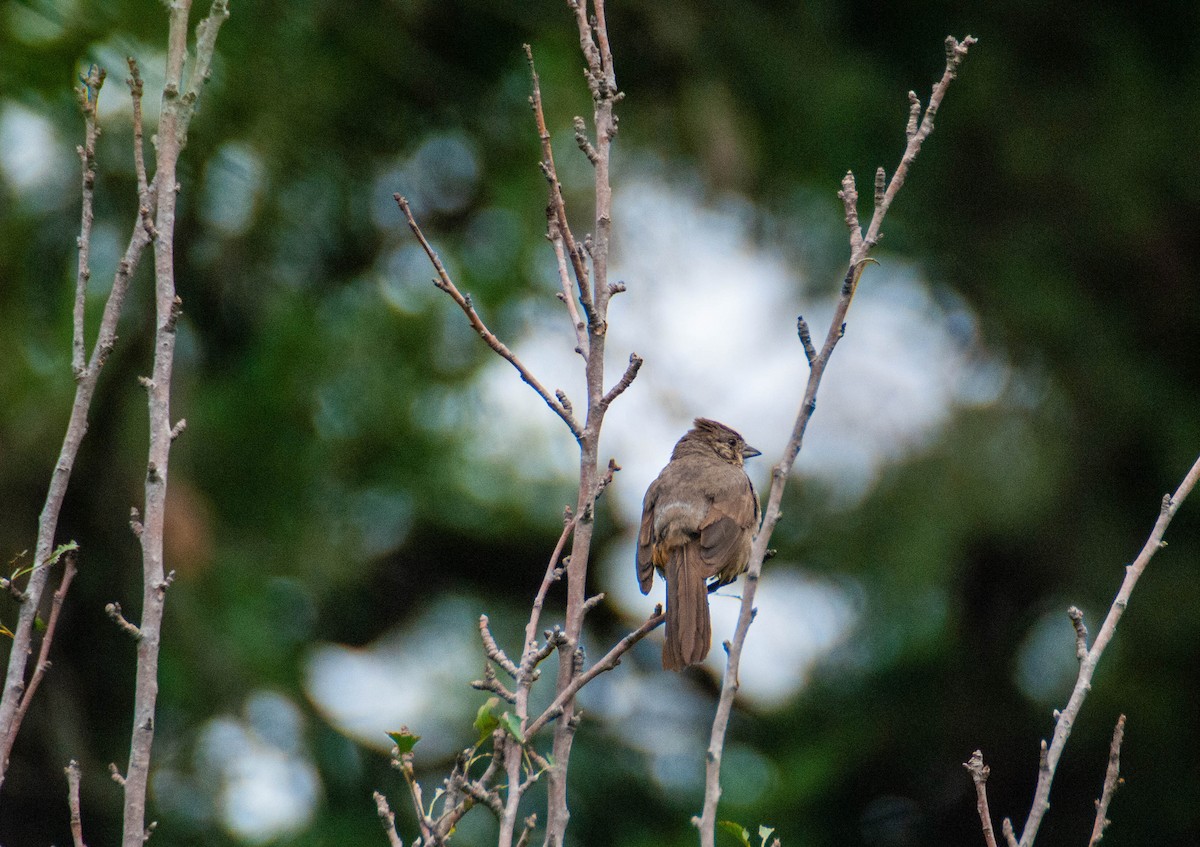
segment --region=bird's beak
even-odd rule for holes
[[[744,445],[742,451],[744,459],[760,456],[762,455],[761,451],[749,445]]]

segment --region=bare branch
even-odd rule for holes
[[[481,637],[487,656],[506,671],[514,679],[519,679],[519,670],[517,666],[499,647],[489,629],[489,619],[487,615],[480,615],[479,626]]]
[[[198,25],[190,77],[185,86],[190,0],[175,0],[169,7],[165,79],[155,145],[157,198],[154,225],[155,335],[151,382],[147,389],[149,441],[141,542],[143,589],[134,696],[133,723],[126,780],[122,843],[124,847],[142,847],[149,831],[146,825],[146,803],[158,686],[157,674],[166,588],[171,579],[164,566],[165,510],[170,450],[175,433],[169,416],[177,324],[181,303],[175,287],[174,238],[176,216],[178,159],[187,142],[188,128],[201,87],[208,78],[218,31],[229,15],[227,0],[213,0],[208,14]]]
[[[537,824],[537,815],[533,814],[526,818],[524,822],[524,827],[515,847],[527,847],[531,835]]]
[[[936,114],[947,91],[970,47],[978,40],[968,35],[961,42],[949,35],[946,40],[947,61],[942,78],[934,85],[929,102],[919,126],[914,126],[920,110],[920,103],[914,92],[909,92],[910,106],[910,119],[906,132],[908,140],[902,159],[877,204],[862,244],[852,251],[852,261],[863,258],[872,246],[880,240],[883,219],[903,184],[912,163],[916,158],[925,139],[932,133]]]
[[[140,640],[142,636],[141,630],[135,625],[128,621],[123,615],[120,603],[112,602],[105,605],[105,612],[117,625],[120,629],[136,641]]]
[[[65,564],[64,571],[58,588],[53,595],[51,608],[43,635],[35,668],[16,713],[14,724],[19,727],[27,713],[34,696],[45,674],[51,666],[49,654],[54,638],[62,607],[71,583],[77,572],[76,562],[77,558],[76,550],[72,549],[65,552],[62,558]],[[3,757],[6,762],[11,749],[6,747],[3,751]]]
[[[1123,782],[1120,778],[1120,752],[1127,718],[1122,713],[1117,720],[1110,746],[1110,755],[1101,797],[1096,802],[1097,811],[1092,833],[1089,842],[1089,847],[1095,847],[1101,840],[1107,827],[1111,822],[1107,817],[1107,811],[1117,787]]]
[[[496,337],[485,325],[475,309],[469,297],[463,295],[455,285],[417,223],[407,200],[398,193],[393,197],[404,214],[410,228],[422,246],[438,274],[434,285],[450,295],[463,311],[471,326],[490,347],[503,358],[511,363],[520,375],[564,422],[578,440],[582,436],[582,429],[568,409],[557,399],[547,391],[515,354]]]
[[[77,148],[82,167],[82,201],[80,234],[77,242],[79,254],[73,318],[72,370],[77,380],[83,378],[85,366],[85,343],[84,332],[86,293],[90,275],[90,240],[94,217],[93,205],[96,174],[96,160],[95,155],[96,141],[100,133],[97,117],[98,96],[106,75],[104,70],[93,64],[85,77],[81,77],[82,86],[77,91],[85,120],[85,143]]]
[[[841,182],[842,187],[838,194],[844,205],[844,218],[850,235],[852,257],[862,248],[862,233],[857,210],[858,193],[856,188],[854,174],[849,170]]]
[[[568,539],[576,524],[568,507],[565,514],[563,530],[549,559],[544,578],[537,592],[532,606],[530,618],[525,630],[525,640],[522,658],[522,676],[529,676],[536,662],[533,658],[538,652],[537,632],[541,614],[549,588],[555,582],[561,578],[563,570],[558,563]],[[529,684],[533,683],[531,678]]]
[[[85,847],[82,832],[82,824],[80,794],[81,773],[79,763],[73,758],[65,769],[68,783],[68,800],[70,816],[70,825],[74,847]]]
[[[485,664],[483,680],[476,680],[469,683],[473,689],[492,692],[511,704],[515,704],[517,699],[515,694],[507,689],[498,679],[490,662]]]
[[[532,90],[530,102],[534,115],[542,151],[541,167],[549,185],[550,197],[548,211],[551,225],[549,235],[552,241],[560,238],[571,263],[579,298],[589,325],[596,323],[596,315],[591,288],[591,282],[583,255],[575,239],[567,218],[561,183],[558,178],[549,131],[545,119],[539,81],[531,48],[527,43],[524,48],[530,69]],[[588,158],[594,165],[599,165],[599,153],[593,147]],[[564,276],[563,281],[565,291],[570,291]],[[576,133],[586,132],[576,124]],[[566,302],[571,303],[573,299],[567,292]],[[582,352],[587,353],[587,346],[583,345]],[[577,325],[577,315],[572,315]]]
[[[525,734],[527,741],[550,721],[560,717],[563,713],[564,704],[570,701],[580,689],[596,676],[617,666],[622,656],[635,644],[666,620],[660,604],[651,616],[636,630],[626,635],[604,657],[585,672],[574,677],[568,687],[562,690],[547,709],[526,728]]]
[[[622,393],[628,388],[635,378],[643,363],[643,359],[634,353],[630,354],[628,366],[623,376],[613,388],[609,390],[601,400],[601,406],[606,408]]]
[[[1088,651],[1088,632],[1084,623],[1084,616],[1082,611],[1075,606],[1071,606],[1068,610],[1067,613],[1073,624],[1076,636],[1076,655],[1078,660],[1082,661],[1087,657]]]
[[[403,847],[403,843],[395,828],[395,816],[390,808],[384,795],[376,790],[373,795],[376,805],[378,815],[382,823],[389,842],[390,847]]]
[[[996,841],[990,815],[986,790],[986,782],[991,769],[983,763],[982,751],[976,750],[964,766],[971,775],[976,788],[977,798],[977,809],[981,822],[982,830],[987,847],[997,847]]]
[[[720,770],[726,732],[739,682],[740,657],[747,633],[754,616],[754,598],[770,539],[781,514],[782,495],[789,475],[801,448],[808,423],[816,407],[816,395],[833,350],[844,334],[845,318],[871,247],[878,241],[880,225],[923,141],[933,129],[932,118],[927,114],[928,120],[909,141],[903,159],[874,214],[866,237],[862,236],[857,215],[857,193],[852,172],[843,179],[841,193],[851,245],[850,262],[822,349],[811,362],[805,393],[782,458],[773,468],[772,481],[761,526],[753,542],[737,625],[728,649],[728,658],[707,751],[705,795],[701,816],[693,819],[700,831],[701,847],[714,847],[717,805],[720,797]],[[953,66],[949,61],[941,82],[935,88],[930,109],[935,111],[969,46],[976,41],[969,35],[961,44],[952,38],[955,48]]]
[[[1032,805],[1019,842],[1020,847],[1032,847],[1042,820],[1049,807],[1049,796],[1057,766],[1078,714],[1090,689],[1094,672],[1102,654],[1115,633],[1116,627],[1126,608],[1134,588],[1153,556],[1163,545],[1163,536],[1172,519],[1200,477],[1200,458],[1198,458],[1173,495],[1164,495],[1157,521],[1134,562],[1126,567],[1125,577],[1092,645],[1081,662],[1076,682],[1067,705],[1056,720],[1054,735],[1048,748],[1043,741],[1045,752]]]
[[[817,357],[817,352],[813,344],[810,329],[808,324],[802,316],[798,316],[797,321],[797,332],[803,348],[807,361],[811,367]]]

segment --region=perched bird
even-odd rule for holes
[[[668,464],[649,487],[644,498],[636,561],[641,592],[648,594],[656,569],[667,583],[666,628],[662,667],[674,671],[701,662],[710,651],[711,627],[707,596],[709,591],[733,581],[747,568],[752,539],[759,523],[760,511],[757,496],[743,466],[746,458],[762,455],[731,428],[709,419],[697,418],[692,429],[677,442]]]

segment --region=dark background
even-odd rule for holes
[[[966,302],[979,318],[979,343],[1028,376],[1031,392],[957,414],[935,442],[895,463],[852,511],[830,506],[821,486],[793,486],[786,512],[806,515],[803,531],[781,527],[777,546],[822,573],[856,578],[870,610],[852,641],[873,646],[852,669],[836,655],[785,708],[738,713],[732,737],[771,762],[769,783],[750,805],[726,804],[721,816],[775,826],[785,845],[981,844],[970,781],[960,765],[980,746],[992,768],[992,812],[1024,821],[1036,776],[1038,740],[1051,732],[1050,702],[1035,702],[1016,685],[1018,653],[1044,615],[1080,604],[1094,628],[1154,521],[1163,492],[1174,489],[1200,449],[1198,256],[1200,84],[1195,4],[1055,3],[613,3],[607,14],[622,88],[620,144],[699,171],[712,194],[735,191],[783,218],[818,197],[817,233],[790,248],[832,297],[845,251],[837,182],[851,168],[866,188],[874,166],[898,161],[909,87],[925,98],[942,68],[944,35],[980,37],[889,220],[887,246]],[[519,244],[485,275],[459,256],[460,279],[502,335],[516,326],[503,305],[541,285],[522,271],[545,248],[522,41],[536,49],[550,118],[560,128],[588,106],[573,20],[558,2],[234,2],[183,160],[177,279],[186,307],[173,405],[191,424],[173,451],[169,564],[180,574],[168,598],[156,760],[180,762],[207,720],[240,712],[254,690],[281,692],[305,714],[305,749],[324,786],[311,824],[278,844],[385,844],[368,796],[378,786],[404,807],[401,783],[382,754],[355,746],[307,704],[300,666],[314,642],[366,645],[445,594],[481,594],[518,609],[536,585],[571,487],[519,493],[524,503],[474,497],[459,467],[466,433],[423,425],[422,391],[453,391],[492,355],[480,343],[454,360],[429,360],[451,302],[400,314],[360,284],[395,238],[373,224],[378,179],[433,132],[458,131],[477,144],[482,187],[465,207],[427,218],[444,251],[455,256],[472,210],[484,203],[514,211]],[[0,842],[10,847],[68,841],[63,763],[83,761],[85,832],[90,844],[113,843],[120,824],[119,795],[105,768],[127,756],[134,648],[102,615],[113,598],[136,610],[141,578],[127,510],[141,499],[146,420],[136,374],[146,373],[153,321],[145,266],[128,301],[118,349],[103,373],[58,535],[81,542],[84,554],[45,685],[19,738],[0,807]],[[1064,754],[1040,844],[1085,844],[1117,713],[1130,715],[1108,844],[1200,844],[1197,718],[1200,503],[1186,503],[1133,600]],[[5,561],[33,546],[36,521],[70,407],[69,339],[78,216],[77,163],[66,157],[62,175],[31,194],[0,183],[0,552]],[[149,68],[165,39],[165,17],[154,2],[64,3],[26,1],[0,6],[0,98],[50,120],[69,151],[83,133],[70,89],[88,61],[109,63],[105,98],[123,98],[121,55],[134,50]],[[595,725],[581,732],[573,762],[572,837],[580,845],[690,843],[699,799],[653,785],[638,754]],[[223,144],[233,139],[256,151],[262,190],[248,222],[223,232],[203,216],[203,188]],[[127,119],[112,117],[101,140],[97,215],[126,234],[134,209]],[[156,844],[234,844],[211,808],[158,799]],[[358,491],[373,485],[406,492],[411,525],[398,549],[373,548]],[[934,633],[918,627],[922,596],[947,599]],[[0,621],[16,621],[12,601],[0,601]]]

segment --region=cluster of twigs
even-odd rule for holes
[[[1079,669],[1071,695],[1065,708],[1054,712],[1055,728],[1049,745],[1045,740],[1040,741],[1038,778],[1030,810],[1019,839],[1009,818],[1003,818],[1001,829],[1007,847],[1032,847],[1042,821],[1050,806],[1049,796],[1061,756],[1083,703],[1091,689],[1092,679],[1102,654],[1115,633],[1116,627],[1126,609],[1134,588],[1155,553],[1167,544],[1162,537],[1182,503],[1200,479],[1199,457],[1173,494],[1164,495],[1156,523],[1136,559],[1126,567],[1125,577],[1092,644],[1088,646],[1088,633],[1081,610],[1073,606],[1066,612],[1073,625]],[[1117,720],[1110,746],[1110,757],[1100,798],[1096,802],[1096,816],[1088,847],[1092,847],[1100,841],[1109,822],[1107,815],[1109,804],[1119,783],[1119,757],[1127,719],[1122,713]],[[977,750],[965,765],[976,787],[977,805],[986,847],[997,847],[986,791],[986,783],[991,770],[984,763],[982,751]]]
[[[588,390],[587,415],[582,425],[564,391],[550,392],[486,326],[469,297],[460,292],[419,227],[405,198],[395,195],[407,222],[438,272],[434,284],[453,298],[483,341],[508,362],[564,422],[581,446],[580,492],[575,518],[570,513],[535,599],[520,662],[512,662],[497,646],[484,616],[480,628],[488,661],[484,678],[474,684],[513,705],[515,716],[508,731],[496,729],[493,759],[479,782],[469,781],[460,767],[443,783],[446,796],[460,795],[436,820],[420,810],[419,787],[411,776],[411,754],[398,749],[396,759],[415,798],[423,843],[442,843],[450,832],[444,822],[456,819],[468,805],[481,800],[496,812],[501,824],[499,844],[508,847],[513,843],[520,799],[531,780],[521,778],[522,757],[531,755],[530,737],[550,721],[555,721],[553,752],[544,769],[550,776],[546,845],[561,845],[568,815],[565,778],[575,723],[572,704],[579,689],[597,674],[615,666],[624,651],[663,621],[660,609],[587,671],[578,644],[584,614],[603,597],[583,598],[594,501],[617,467],[611,462],[606,479],[597,482],[596,438],[606,409],[635,377],[642,360],[633,354],[624,376],[606,392],[603,383],[603,351],[609,298],[625,287],[606,283],[611,217],[611,189],[608,178],[609,146],[617,127],[613,106],[622,97],[616,86],[601,0],[596,0],[590,17],[583,0],[568,0],[576,16],[594,107],[594,144],[581,117],[574,122],[577,145],[595,169],[596,234],[577,242],[568,222],[541,100],[540,86],[529,47],[525,47],[532,71],[532,106],[543,153],[540,166],[550,188],[547,236],[555,251],[561,287],[556,297],[566,305],[577,340],[575,351],[584,359]],[[922,115],[921,104],[912,91],[907,150],[890,182],[881,170],[877,171],[875,212],[865,234],[859,226],[854,175],[847,173],[841,193],[851,234],[851,259],[831,326],[821,352],[815,350],[807,324],[800,317],[798,331],[811,367],[808,388],[783,458],[775,467],[763,525],[755,539],[737,631],[726,647],[729,658],[709,745],[704,811],[696,820],[704,847],[714,843],[722,747],[738,679],[739,656],[753,613],[753,597],[769,539],[779,517],[783,488],[798,453],[825,367],[844,330],[844,320],[869,252],[881,237],[881,223],[922,143],[933,130],[933,120],[947,88],[974,39],[947,39],[947,67]],[[529,719],[527,698],[541,662],[558,650],[560,665],[554,702],[540,717]],[[543,643],[535,637],[546,590],[565,573],[568,577],[567,628],[546,631]],[[499,760],[507,777],[504,797],[487,782],[500,774]],[[501,683],[493,666],[503,669],[517,684],[514,692]],[[395,843],[387,801],[376,797]],[[558,563],[568,537],[574,538],[570,558]],[[474,785],[477,793],[464,792],[467,785]]]
[[[6,586],[21,603],[0,705],[0,787],[6,773],[13,743],[39,683],[49,665],[48,656],[59,611],[76,569],[77,549],[73,543],[54,549],[58,520],[74,464],[87,428],[87,417],[101,371],[116,344],[116,328],[132,278],[147,247],[153,244],[156,316],[153,374],[139,379],[148,396],[150,442],[145,481],[144,517],[135,510],[130,524],[142,547],[144,589],[140,624],[128,622],[114,603],[109,613],[137,642],[136,688],[129,765],[124,775],[111,768],[125,795],[123,837],[125,847],[141,846],[147,837],[145,806],[157,689],[157,669],[165,591],[172,578],[163,565],[163,529],[170,443],[184,431],[185,421],[170,421],[170,391],[176,327],[181,305],[174,284],[174,241],[177,165],[199,94],[209,75],[219,29],[229,15],[228,0],[215,0],[196,30],[196,46],[186,84],[183,71],[187,59],[190,0],[170,3],[165,83],[155,145],[155,173],[149,179],[143,150],[142,81],[137,62],[130,57],[128,82],[133,104],[134,158],[139,208],[128,246],[118,264],[90,356],[85,347],[85,306],[90,275],[90,248],[96,175],[96,141],[100,134],[96,105],[106,74],[94,64],[82,79],[78,93],[85,121],[85,141],[78,149],[82,164],[82,206],[77,279],[73,309],[72,370],[77,386],[68,425],[39,522],[33,565],[23,591],[9,579]],[[27,680],[27,659],[32,655],[35,623],[53,564],[61,557],[66,563],[41,640],[35,671]],[[83,845],[79,805],[79,767],[74,761],[67,770],[72,831],[76,845]]]
[[[619,468],[613,460],[602,471],[597,447],[606,410],[635,378],[643,361],[633,353],[624,374],[611,386],[605,384],[604,359],[609,301],[625,287],[608,281],[608,259],[612,224],[609,170],[611,144],[617,132],[615,106],[623,97],[617,86],[602,0],[567,0],[577,26],[593,108],[590,135],[584,118],[574,118],[575,142],[594,169],[594,231],[579,239],[569,222],[544,111],[539,80],[530,46],[524,47],[531,71],[531,104],[542,153],[539,167],[548,184],[547,237],[555,253],[561,290],[555,296],[565,305],[576,340],[574,351],[582,358],[587,391],[582,420],[565,392],[547,389],[487,326],[469,297],[458,289],[419,226],[406,199],[396,194],[396,202],[438,274],[433,283],[456,302],[471,326],[496,353],[509,362],[566,426],[580,446],[579,490],[575,508],[567,510],[564,527],[536,593],[519,660],[513,661],[497,645],[484,616],[479,625],[487,658],[484,677],[474,684],[512,706],[491,734],[491,760],[479,779],[469,779],[464,762],[474,761],[477,748],[468,748],[439,794],[443,811],[435,818],[423,808],[419,783],[412,777],[411,752],[397,748],[395,760],[414,799],[423,845],[444,844],[455,822],[474,804],[483,803],[500,818],[500,847],[527,842],[537,816],[520,817],[521,796],[544,774],[548,783],[545,834],[546,845],[562,845],[569,817],[566,776],[577,720],[574,697],[593,677],[616,666],[625,652],[664,620],[660,609],[620,641],[600,660],[588,667],[580,645],[584,618],[604,597],[585,595],[596,502]],[[529,714],[529,695],[545,661],[558,654],[554,701],[539,715]],[[541,614],[549,588],[566,576],[566,614],[564,624],[547,630],[538,638]],[[554,724],[550,754],[539,753],[532,743],[538,732],[550,724]],[[385,798],[376,796],[394,844],[397,840]],[[512,680],[513,688],[500,681],[497,668]]]

